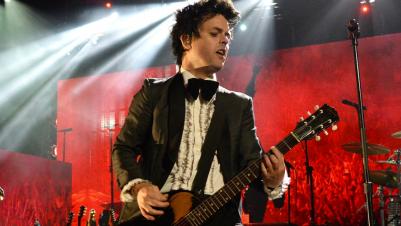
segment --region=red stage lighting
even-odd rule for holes
[[[371,10],[371,4],[368,2],[363,2],[362,4],[361,2],[360,9],[361,13],[365,14],[369,14]]]
[[[104,6],[106,6],[104,7],[109,9],[112,8],[112,3],[110,2],[106,2]]]

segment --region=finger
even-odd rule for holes
[[[146,214],[149,215],[154,216],[156,215],[160,215],[164,214],[163,210],[160,210],[155,208],[151,205],[145,205],[142,207]]]
[[[162,194],[157,186],[153,186],[149,194],[149,198],[161,201],[167,201],[168,199],[168,195],[166,194]]]
[[[284,160],[284,157],[282,153],[274,146],[272,146],[271,149],[274,155],[279,161]]]
[[[155,219],[155,217],[154,217],[146,212],[147,211],[142,208],[140,208],[141,213],[144,218],[148,220],[154,221]]]
[[[154,206],[149,206],[149,208],[147,208],[146,213],[153,216],[158,215],[163,215],[164,213],[164,211],[162,210],[156,209],[152,207]]]
[[[266,178],[268,177],[268,173],[266,168],[263,162],[261,165],[261,172],[263,177]]]
[[[265,167],[267,171],[267,172],[271,172],[273,171],[273,167],[269,157],[266,155],[263,156],[263,162],[262,160],[264,167],[265,165]]]
[[[149,202],[152,207],[160,207],[162,208],[167,207],[169,206],[169,202],[166,201],[152,200]]]

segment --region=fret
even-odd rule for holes
[[[277,145],[276,144],[277,150],[278,148],[281,153],[285,153],[289,150],[287,146],[282,142],[280,143]]]
[[[227,187],[231,194],[231,196],[236,194],[236,191],[235,190],[231,190],[231,186],[229,182],[227,185]]]
[[[219,197],[220,193],[217,193],[215,197],[218,202],[217,208],[218,206],[219,208],[223,206],[221,202],[220,201]]]
[[[192,215],[193,217],[194,222],[193,220],[194,224],[195,222],[195,226],[199,225],[203,224],[202,223],[198,217],[197,218],[196,208]]]
[[[289,133],[291,134],[294,139],[296,139],[297,143],[298,143],[302,141],[296,136],[294,132]]]
[[[201,211],[203,210],[201,208],[197,208],[198,210],[197,211],[197,215],[200,220],[201,225],[202,223],[203,222],[207,219],[204,215],[203,215]]]
[[[291,149],[291,145],[290,147],[285,141],[281,142],[284,143],[287,147],[289,151]]]
[[[227,199],[227,197],[224,197],[224,194],[227,195],[227,193],[225,193],[225,189],[222,189],[218,192],[220,193],[222,198],[223,198],[223,205],[226,203]]]
[[[226,196],[226,198],[223,198],[226,200],[230,198],[230,195],[225,191],[228,189],[223,189],[221,190],[223,194],[223,191]]]
[[[206,200],[207,202],[208,204],[209,202],[211,209],[212,207],[213,212],[217,212],[213,207],[217,205],[213,202],[213,198],[210,198]]]
[[[213,215],[215,211],[212,207],[207,204],[209,204],[206,199],[206,202],[201,203],[205,206],[203,208],[206,210],[208,210],[210,215],[208,217],[212,216]],[[210,210],[211,209],[213,210]]]
[[[239,186],[239,182],[238,181],[234,181],[238,179],[235,177],[232,183],[235,187],[237,190],[241,190],[241,188]]]
[[[244,182],[241,177],[243,176],[241,172],[237,177],[238,178],[238,182],[240,182],[242,187],[244,187],[248,184],[244,183]]]
[[[213,212],[211,212],[209,207],[208,207],[206,203],[203,203],[200,205],[203,211],[206,215],[206,218],[211,217],[209,216],[213,215]]]
[[[245,175],[245,178],[249,184],[251,181],[250,179],[249,179],[251,175],[248,171]]]
[[[196,221],[195,223],[193,219],[192,220],[193,214],[191,213],[189,214],[188,214],[186,218],[187,218],[189,223],[192,225],[196,225]]]

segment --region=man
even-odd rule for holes
[[[212,195],[222,187],[226,182],[237,174],[252,161],[260,158],[261,150],[256,134],[251,98],[243,94],[225,89],[216,82],[216,73],[224,66],[232,36],[232,30],[239,20],[239,14],[230,1],[211,0],[198,2],[188,6],[177,12],[175,24],[171,32],[173,51],[177,58],[179,72],[173,77],[166,79],[147,79],[141,90],[136,94],[130,107],[126,121],[114,145],[113,158],[113,166],[117,175],[119,185],[122,189],[121,196],[124,206],[120,216],[120,222],[124,225],[150,225],[161,217],[165,216],[171,207],[169,196],[178,191],[192,191],[202,197]],[[281,196],[286,187],[283,183],[285,168],[283,156],[277,149],[273,148],[273,155],[262,155],[261,176],[253,186],[263,189],[273,198]],[[234,225],[240,222],[238,211],[239,198],[235,198],[214,216],[207,221],[206,225]]]

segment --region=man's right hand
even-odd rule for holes
[[[157,208],[164,208],[169,206],[168,198],[168,194],[162,194],[157,186],[153,185],[149,183],[145,182],[146,183],[141,183],[136,185],[132,190],[133,195],[137,197],[137,201],[142,215],[148,220],[156,220],[155,216],[164,214],[164,211]]]

